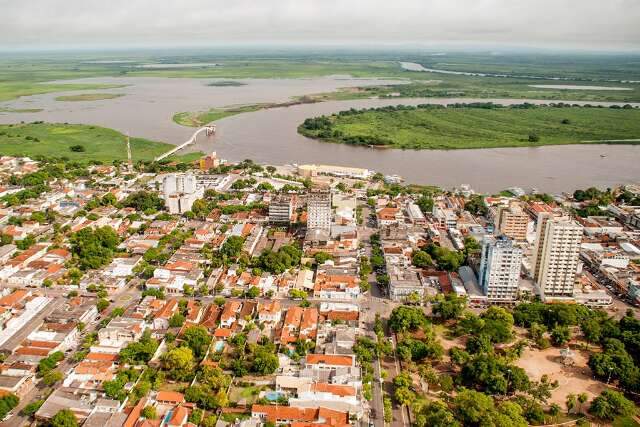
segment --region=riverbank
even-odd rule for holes
[[[111,164],[114,160],[127,161],[126,136],[112,129],[96,126],[71,124],[34,122],[24,124],[0,125],[0,152],[3,155],[35,157],[41,156],[50,157],[62,157],[78,161],[97,161]],[[149,161],[175,147],[170,144],[133,137],[130,140],[133,161]],[[198,152],[179,156],[172,156],[171,159],[182,161],[193,161],[203,154]]]
[[[330,142],[375,147],[410,149],[468,149],[514,147],[534,147],[546,145],[586,144],[590,141],[607,141],[611,144],[638,144],[637,139],[640,135],[640,110],[631,108],[555,107],[544,106],[540,107],[527,104],[502,107],[491,104],[462,104],[455,108],[431,105],[387,107],[363,110],[349,110],[330,115],[307,119],[298,127],[298,132],[307,137]]]

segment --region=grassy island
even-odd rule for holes
[[[85,161],[95,160],[110,163],[114,160],[126,160],[127,155],[125,142],[126,136],[115,130],[96,126],[72,124],[33,122],[34,123],[0,125],[0,155],[64,157],[72,160]],[[174,145],[140,138],[130,139],[133,161],[143,160],[148,161],[171,149]],[[194,153],[184,156],[176,156],[176,159],[187,160],[196,158],[202,153]]]
[[[213,108],[207,111],[195,112],[182,112],[178,113],[173,116],[173,121],[179,125],[191,127],[199,127],[220,119],[242,113],[256,111],[264,107],[260,104],[253,104],[243,106],[220,108]]]
[[[319,102],[325,100],[318,97],[299,96],[290,101],[278,103],[265,103],[238,105],[217,108],[213,108],[207,111],[195,112],[184,112],[176,113],[173,117],[173,121],[179,125],[191,127],[199,127],[218,120],[231,116],[243,113],[252,112],[264,109],[287,107],[295,105]]]
[[[98,93],[93,93],[89,94],[85,94],[69,95],[59,96],[54,99],[57,101],[73,102],[84,101],[88,101],[105,100],[112,99],[124,96],[124,94],[99,93]]]
[[[331,142],[368,146],[410,149],[455,149],[535,146],[605,142],[612,143],[640,144],[640,110],[628,107],[603,108],[570,106],[565,104],[545,106],[537,106],[527,103],[505,107],[489,103],[475,103],[444,106],[426,104],[417,106],[394,106],[361,110],[347,110],[336,114],[307,119],[297,130],[305,136]]]

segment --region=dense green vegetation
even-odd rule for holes
[[[111,227],[106,226],[94,229],[89,228],[85,228],[75,233],[70,237],[74,259],[81,270],[91,269],[96,269],[108,264],[111,262],[115,250],[120,241],[119,237]]]
[[[6,394],[0,398],[0,420],[4,418],[8,413],[10,411],[18,405],[20,399],[16,396],[12,394]]]
[[[151,337],[150,331],[146,330],[139,341],[130,343],[119,352],[120,359],[123,363],[138,364],[144,364],[148,362],[156,351],[159,345],[158,341]]]
[[[560,422],[562,407],[556,403],[549,403],[552,393],[559,385],[557,380],[544,375],[537,379],[532,378],[516,363],[527,346],[548,347],[551,343],[562,349],[578,328],[587,343],[601,345],[601,350],[591,348],[589,366],[595,377],[619,390],[606,389],[588,405],[588,393],[566,395],[566,419],[579,418],[588,410],[590,418],[602,423],[613,421],[613,425],[622,425],[636,414],[636,408],[628,397],[638,391],[639,370],[638,365],[640,322],[630,310],[619,322],[603,312],[574,304],[545,304],[538,302],[520,304],[513,310],[492,306],[480,314],[466,311],[466,298],[438,295],[432,303],[433,317],[428,319],[422,307],[402,306],[394,308],[388,322],[389,328],[397,334],[396,352],[401,362],[401,373],[393,379],[393,398],[399,405],[411,405],[416,426],[515,426],[540,425]],[[448,331],[445,335],[458,337],[462,345],[448,349],[449,361],[443,358],[444,352],[430,320],[438,322]],[[376,346],[359,344],[353,351],[362,356],[375,354]],[[529,329],[529,339],[517,339],[515,325]],[[416,383],[416,373],[421,382]]]
[[[49,425],[52,427],[76,427],[79,425],[76,417],[72,410],[68,409],[62,409],[54,415]]]
[[[446,149],[532,146],[585,143],[604,140],[640,139],[640,110],[629,108],[602,108],[545,106],[539,107],[529,104],[524,104],[508,107],[477,103],[451,105],[447,107],[431,105],[384,107],[365,110],[347,110],[333,115],[307,119],[297,128],[303,135],[328,141],[354,145],[375,146],[409,149]],[[638,141],[626,141],[622,143],[638,143]]]
[[[69,102],[86,101],[91,101],[112,99],[124,96],[124,94],[99,93],[88,93],[90,94],[85,94],[69,95],[59,96],[54,99],[57,101]]]
[[[88,125],[34,122],[22,124],[0,125],[0,155],[28,156],[63,157],[71,160],[104,162],[109,164],[115,160],[127,160],[126,136],[112,129]],[[174,147],[169,144],[147,140],[142,138],[130,138],[133,161],[144,160],[151,160]],[[82,146],[82,150],[72,148]],[[193,158],[192,154],[186,158]]]

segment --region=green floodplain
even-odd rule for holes
[[[87,125],[33,122],[22,124],[0,125],[0,153],[6,155],[35,157],[39,156],[54,157],[65,157],[71,160],[82,161],[99,161],[110,164],[113,160],[127,160],[126,136],[112,129]],[[161,154],[170,150],[175,147],[170,144],[132,137],[130,141],[133,161],[150,161]],[[203,153],[192,153],[181,156],[171,156],[169,160],[192,161],[200,157]]]
[[[387,51],[375,52],[341,52],[321,51],[311,54],[304,52],[241,52],[234,54],[202,51],[192,52],[179,52],[173,54],[135,53],[78,53],[54,56],[45,54],[20,54],[5,55],[0,61],[0,102],[24,96],[53,92],[113,88],[121,85],[64,81],[92,77],[170,77],[212,79],[222,80],[202,83],[217,86],[236,86],[244,83],[238,79],[253,78],[304,78],[328,76],[349,76],[359,78],[388,78],[401,79],[410,84],[369,88],[358,91],[348,90],[323,99],[346,99],[375,96],[511,98],[622,102],[640,102],[640,84],[631,82],[640,81],[640,55],[554,54],[505,54],[497,56],[490,53],[449,53],[442,55],[436,52],[392,53]],[[405,70],[400,65],[401,61],[418,63],[429,68],[458,71],[500,73],[508,77],[487,77],[440,74]],[[536,88],[531,85],[554,85],[558,84],[624,87],[630,89],[623,91],[601,90],[580,90],[553,88]],[[537,78],[522,78],[523,74]]]
[[[349,110],[337,114],[307,119],[298,129],[302,135],[326,141],[356,145],[408,149],[455,149],[512,147],[596,143],[640,144],[640,110],[633,108],[560,107],[543,106],[539,107],[526,104],[508,107],[502,107],[491,104],[463,104],[456,106],[443,107],[431,105],[387,107],[363,110]]]

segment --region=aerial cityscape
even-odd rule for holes
[[[300,0],[68,1],[25,0],[0,4],[4,24],[0,29],[0,427],[411,427],[640,426],[640,2],[457,0]]]

